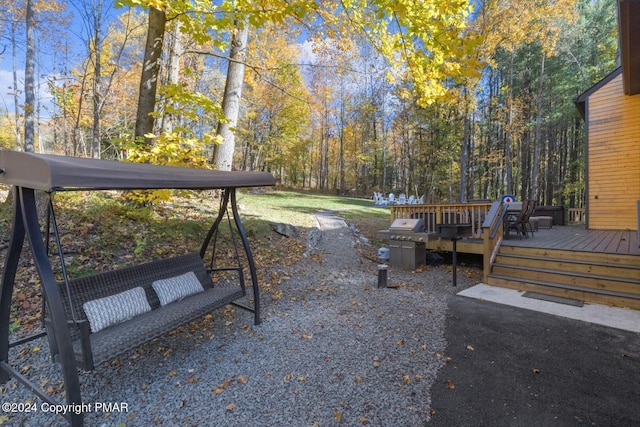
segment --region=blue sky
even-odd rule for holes
[[[74,64],[83,56],[86,49],[83,38],[87,38],[85,26],[82,17],[83,10],[77,8],[90,7],[92,1],[68,1],[68,12],[73,18],[69,27],[61,29],[62,33],[58,40],[65,41],[70,48],[69,63]],[[54,77],[54,73],[60,73],[60,69],[54,68],[54,57],[60,63],[65,62],[61,57],[62,53],[53,51],[46,39],[38,41],[41,47],[36,54],[38,57],[36,65],[36,74],[39,78],[38,96],[42,105],[51,108],[51,104],[48,102],[51,98],[46,82]],[[6,33],[0,39],[0,53],[4,48],[4,52],[0,57],[0,110],[14,111],[13,82],[12,45]],[[24,28],[20,28],[18,36],[18,43],[16,51],[16,63],[18,83],[18,88],[21,92],[24,88],[25,40]],[[104,27],[119,14],[123,9],[113,9],[113,2],[105,1],[105,10],[103,14]],[[49,113],[43,109],[41,116],[46,117]],[[36,32],[36,37],[52,37],[44,36],[40,32]],[[20,102],[22,105],[24,99],[21,94]]]

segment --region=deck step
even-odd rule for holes
[[[589,273],[555,269],[545,269],[523,266],[509,264],[495,263],[491,272],[496,274],[521,279],[526,279],[539,280],[547,282],[579,286],[587,288],[604,289],[609,289],[620,292],[640,294],[640,280],[634,278],[622,277],[616,277],[605,275],[589,274]]]
[[[577,299],[589,303],[594,303],[624,307],[640,310],[640,294],[636,294],[613,291],[606,289],[594,289],[571,285],[548,282],[540,280],[522,279],[491,273],[489,277],[488,285],[504,287],[524,291],[535,292],[565,298]]]
[[[501,253],[496,257],[495,264],[500,265],[507,265],[549,271],[559,271],[571,273],[571,272],[592,277],[600,277],[606,279],[629,279],[640,284],[640,266],[630,265],[624,265],[615,263],[577,260],[571,260],[564,258],[558,258],[520,255],[506,254]]]
[[[578,299],[584,301],[640,309],[640,256],[631,255],[539,248],[502,245],[488,276],[488,284],[560,297]]]
[[[500,248],[500,255],[519,255],[531,258],[541,258],[560,259],[568,261],[574,261],[598,263],[604,263],[614,265],[621,265],[640,269],[640,256],[635,255],[597,252],[578,251],[542,248],[519,246],[502,245]]]

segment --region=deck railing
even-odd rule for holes
[[[500,202],[494,202],[490,209],[482,226],[483,230],[483,281],[486,283],[493,264],[503,240],[505,217],[507,209],[506,205]]]
[[[395,205],[390,207],[391,213],[391,223],[396,219],[408,219],[423,218],[425,223],[425,231],[429,233],[436,233],[438,224],[472,224],[472,237],[477,238],[481,238],[482,232],[482,225],[492,204],[490,203],[458,203],[456,204],[425,204],[403,205]]]
[[[586,222],[586,212],[585,208],[568,208],[568,223],[571,224],[585,224]]]

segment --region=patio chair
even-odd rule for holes
[[[374,192],[374,204],[380,206],[386,206],[388,203],[387,199],[383,196],[383,194],[378,192]]]
[[[406,195],[403,193],[402,192],[399,196],[397,203],[399,205],[405,205],[407,201]]]
[[[393,193],[389,193],[388,199],[388,203],[391,204],[396,204],[397,202]]]
[[[416,204],[416,197],[413,195],[409,196],[409,197],[407,201],[407,204],[413,205],[411,204]]]
[[[509,218],[508,223],[506,229],[507,235],[510,230],[514,230],[521,239],[523,237],[528,238],[527,225],[531,228],[529,218],[535,206],[535,200],[523,200],[521,209],[518,214],[515,218]]]
[[[422,194],[418,200],[417,204],[423,204],[425,203],[425,199],[426,195]]]
[[[532,238],[533,237],[534,231],[533,227],[531,223],[530,219],[535,209],[535,200],[530,198],[527,202],[527,210],[524,215],[522,221],[522,226],[527,237],[530,230]]]

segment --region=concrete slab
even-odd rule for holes
[[[597,304],[591,304],[585,303],[582,307],[578,307],[547,301],[523,297],[524,292],[516,290],[492,286],[484,284],[479,284],[457,294],[462,296],[494,302],[511,306],[555,315],[633,332],[640,333],[640,311]]]

